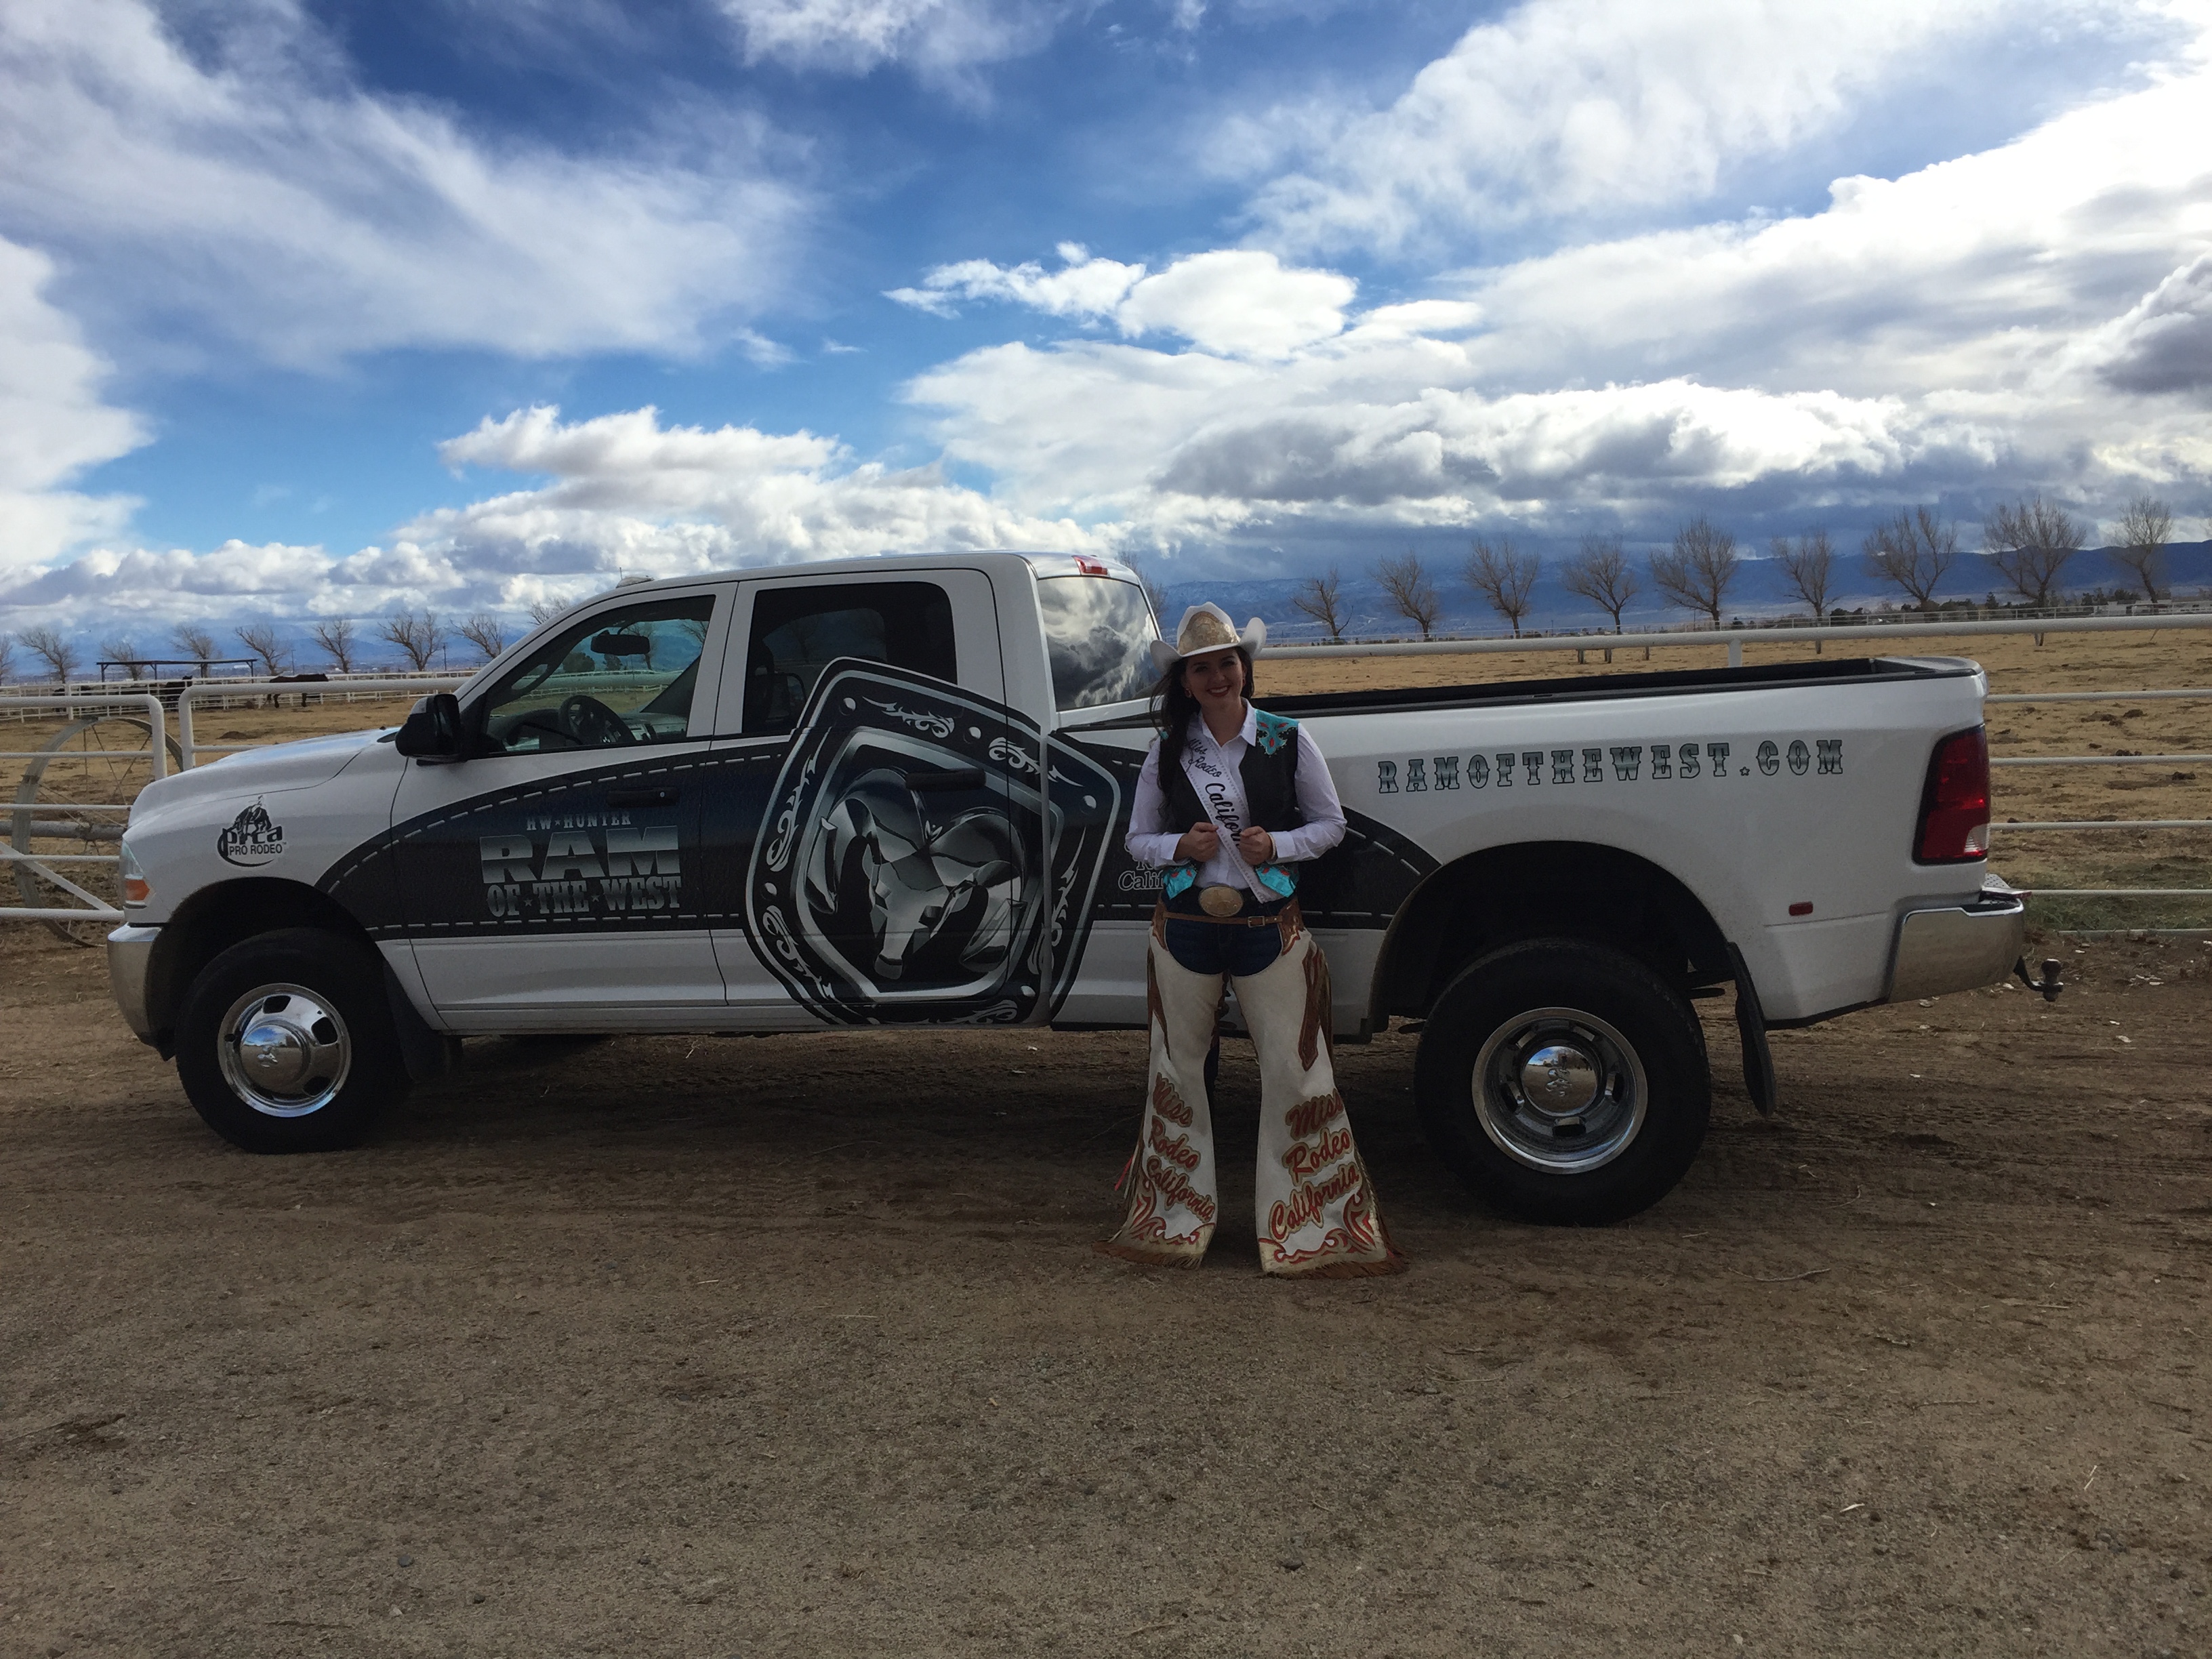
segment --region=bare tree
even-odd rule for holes
[[[528,608],[533,627],[539,626],[564,614],[572,608],[572,605],[552,599],[541,599],[532,602]]]
[[[52,678],[64,687],[75,677],[76,666],[76,649],[72,643],[51,626],[43,624],[25,631],[21,637],[21,645],[44,662]]]
[[[1424,640],[1429,639],[1443,607],[1439,594],[1417,554],[1410,550],[1401,557],[1383,559],[1377,567],[1376,575],[1395,611],[1418,624]]]
[[[2044,503],[2039,495],[2014,505],[2000,505],[1984,522],[1984,544],[1999,574],[2033,608],[2049,608],[2059,597],[2064,568],[2080,550],[2085,539],[2085,526],[2061,508]]]
[[[1588,599],[1608,613],[1613,622],[1615,634],[1623,632],[1622,612],[1642,589],[1619,536],[1585,535],[1579,550],[1561,566],[1560,580],[1565,590]]]
[[[489,612],[478,612],[456,625],[456,632],[479,653],[483,660],[488,663],[503,650],[507,641],[506,624]]]
[[[2149,600],[2155,604],[2160,597],[2158,587],[2163,574],[2163,552],[2172,530],[2172,516],[2166,502],[2144,495],[2131,502],[2119,522],[2120,544],[2112,555],[2115,562],[2134,574]]]
[[[1167,629],[1166,603],[1164,591],[1146,567],[1133,556],[1123,555],[1122,561],[1136,576],[1156,619],[1164,633]]]
[[[1716,628],[1719,627],[1728,591],[1738,573],[1741,562],[1732,534],[1712,526],[1702,514],[1678,530],[1671,550],[1651,555],[1650,572],[1656,587],[1670,603],[1684,609],[1705,614]]]
[[[128,638],[118,636],[102,642],[99,649],[104,660],[123,666],[128,678],[134,681],[144,678],[144,664],[139,660],[138,647]]]
[[[14,641],[11,636],[0,633],[0,687],[9,684],[13,678],[14,660]]]
[[[281,641],[273,623],[264,621],[236,627],[234,630],[235,635],[249,653],[259,661],[263,672],[271,678],[285,674],[289,669],[289,652]]]
[[[1871,574],[1896,586],[1923,611],[1933,610],[1939,585],[1959,556],[1956,527],[1939,521],[1931,507],[1922,507],[1899,512],[1895,518],[1880,525],[1863,539],[1863,551]]]
[[[204,673],[211,659],[215,658],[217,647],[213,635],[203,626],[185,622],[173,627],[170,637],[176,647],[197,664],[201,672]]]
[[[351,619],[343,617],[319,620],[311,626],[310,636],[319,649],[324,653],[336,672],[343,673],[355,672],[359,645]]]
[[[1465,579],[1492,607],[1508,621],[1516,639],[1521,634],[1521,621],[1529,610],[1531,592],[1541,568],[1536,554],[1517,554],[1510,538],[1500,537],[1494,546],[1487,538],[1475,538],[1464,571]]]
[[[1293,606],[1321,625],[1331,642],[1340,642],[1346,617],[1340,597],[1341,579],[1339,568],[1332,565],[1324,575],[1305,577],[1292,599]]]
[[[419,672],[428,668],[446,640],[445,629],[434,613],[427,608],[418,615],[404,606],[390,617],[376,624],[374,632],[404,653],[410,668]]]
[[[1827,530],[1820,527],[1800,537],[1794,543],[1788,538],[1775,538],[1771,544],[1772,556],[1795,594],[1807,605],[1815,626],[1826,620],[1834,593],[1834,551]],[[1816,655],[1821,652],[1823,641],[1814,640]]]

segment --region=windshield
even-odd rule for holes
[[[1157,623],[1142,588],[1133,583],[1095,576],[1042,578],[1037,583],[1057,708],[1066,711],[1148,697],[1159,675],[1148,647],[1158,635]]]

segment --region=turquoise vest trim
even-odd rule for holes
[[[1178,896],[1191,887],[1196,880],[1196,869],[1193,865],[1186,863],[1168,866],[1164,881],[1164,890],[1165,896],[1171,899]]]
[[[1264,753],[1272,756],[1279,751],[1286,743],[1294,742],[1298,728],[1297,721],[1262,710],[1254,709],[1257,744]]]

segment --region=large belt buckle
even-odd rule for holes
[[[1244,896],[1240,890],[1223,884],[1202,887],[1199,894],[1199,902],[1202,910],[1210,916],[1225,918],[1237,915],[1243,908]]]

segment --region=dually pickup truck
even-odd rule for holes
[[[129,921],[108,941],[113,994],[133,1030],[168,1057],[210,1127],[253,1151],[324,1150],[352,1141],[410,1085],[455,1064],[463,1036],[684,1031],[737,1034],[904,1024],[1142,1028],[1147,1019],[1146,935],[1161,878],[1123,850],[1130,793],[1147,744],[1154,617],[1133,572],[1093,558],[991,553],[876,558],[623,586],[539,627],[453,693],[425,697],[398,728],[266,747],[155,782],[139,796],[121,845]],[[1960,659],[1832,659],[1778,665],[1270,698],[1261,659],[1257,701],[1310,726],[1347,810],[1348,836],[1301,878],[1303,914],[1332,963],[1336,1037],[1358,1042],[1395,1018],[1419,1023],[1416,1096],[1438,1153],[1486,1199],[1519,1215],[1575,1223],[1618,1218],[1656,1201],[1681,1177],[1705,1132],[1711,1075],[1693,999],[1733,986],[1747,1088],[1763,1110],[1775,1096],[1765,1031],[2002,979],[2022,950],[2021,898],[1984,873],[1990,796],[1979,667]]]

